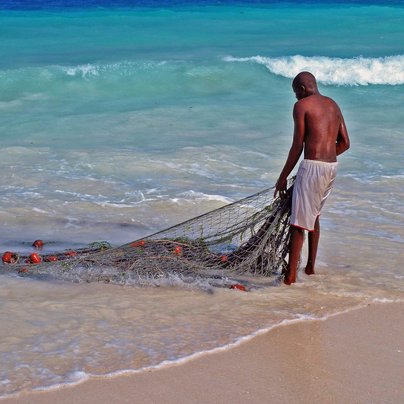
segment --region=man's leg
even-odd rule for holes
[[[318,246],[320,235],[320,224],[319,217],[318,215],[315,222],[314,231],[308,233],[308,257],[307,264],[305,269],[305,273],[309,275],[314,274],[315,263],[316,259]]]
[[[290,242],[289,259],[288,268],[285,274],[284,281],[285,284],[289,285],[292,283],[296,282],[297,267],[298,267],[301,251],[304,239],[304,230],[292,225],[290,227],[290,231],[291,235]]]

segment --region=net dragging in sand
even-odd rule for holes
[[[244,274],[265,276],[280,275],[285,267],[289,247],[290,187],[286,198],[273,198],[273,189],[268,189],[146,237],[118,247],[112,247],[107,243],[94,243],[87,248],[39,256],[35,264],[30,257],[18,257],[18,261],[13,265],[22,274],[31,274],[75,281],[101,281],[122,284],[134,281],[138,284],[146,284],[153,280],[170,277],[174,274],[185,281],[200,278],[215,280],[217,285],[225,279]]]

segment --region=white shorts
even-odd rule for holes
[[[320,214],[323,206],[327,198],[331,192],[336,175],[338,163],[304,159],[301,163],[299,167],[294,185],[292,198],[291,225],[313,232],[316,219]]]

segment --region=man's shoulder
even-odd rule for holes
[[[338,107],[337,103],[331,98],[320,94],[317,94],[298,100],[295,105],[298,109],[302,110],[306,110],[318,107],[322,107],[329,106]]]
[[[336,105],[338,104],[330,97],[321,95],[322,99],[323,97],[324,102],[326,102]]]
[[[318,103],[318,100],[314,99],[313,96],[309,96],[311,97],[306,97],[301,99],[297,101],[296,102],[294,107],[297,113],[298,112],[304,113],[306,111],[311,109],[312,108],[314,104]]]

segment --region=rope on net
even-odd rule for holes
[[[79,281],[101,281],[122,284],[134,279],[139,284],[146,284],[153,280],[170,277],[174,274],[184,280],[189,279],[204,278],[219,281],[216,286],[226,284],[222,279],[242,275],[254,275],[265,276],[280,275],[284,272],[289,248],[289,227],[292,183],[285,197],[273,198],[273,189],[267,189],[169,228],[118,247],[112,247],[106,242],[94,243],[85,248],[41,255],[36,253],[24,257],[10,252],[3,253],[3,263],[9,264],[6,269],[15,268],[21,274]]]

